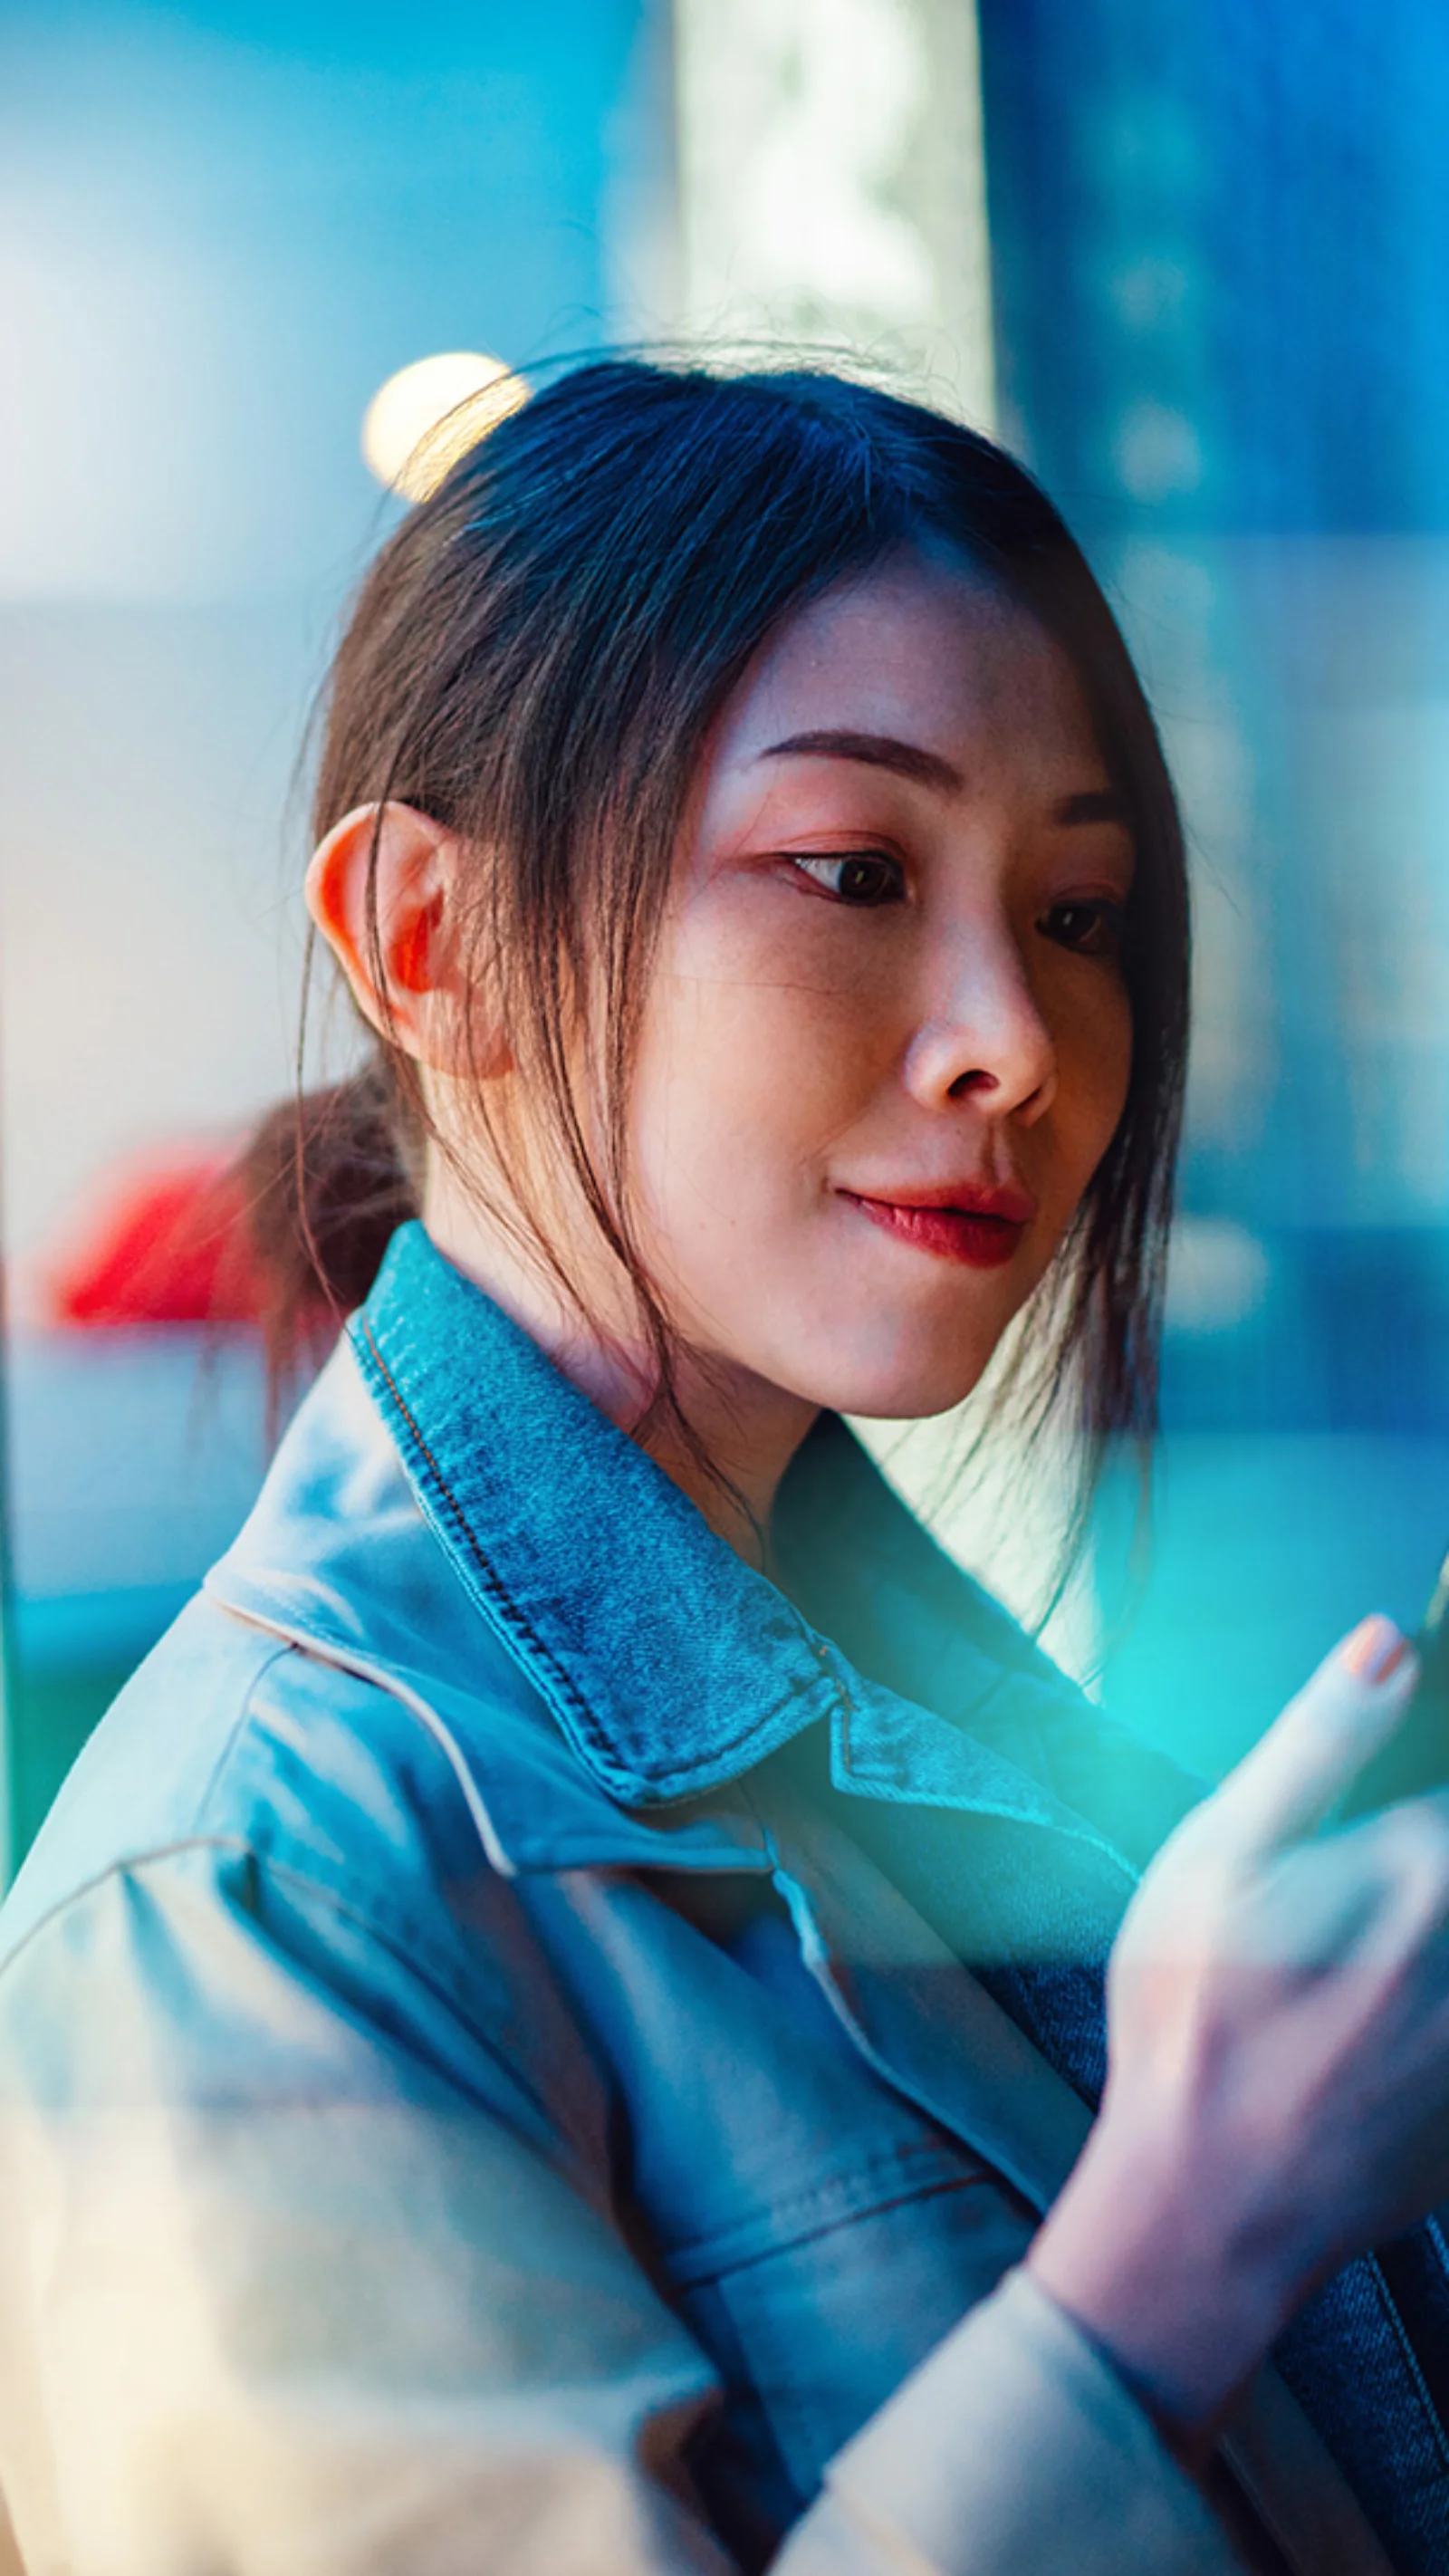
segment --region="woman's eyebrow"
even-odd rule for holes
[[[1112,788],[1077,791],[1062,800],[1054,810],[1053,820],[1063,825],[1112,823],[1126,825],[1129,819],[1125,800]]]
[[[816,756],[858,762],[891,770],[916,782],[943,789],[958,790],[965,784],[961,772],[940,754],[893,737],[846,729],[827,728],[800,732],[766,748],[757,756],[761,759],[788,756]]]
[[[843,728],[803,730],[763,749],[756,757],[827,757],[879,767],[940,790],[959,791],[965,784],[962,772],[942,755],[896,737]],[[1123,798],[1110,787],[1083,789],[1060,800],[1051,817],[1058,825],[1126,824],[1129,818]]]

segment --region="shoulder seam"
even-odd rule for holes
[[[304,1658],[382,1692],[411,1714],[447,1759],[489,1864],[500,1877],[509,1878],[515,1874],[511,1859],[499,1839],[471,1768],[451,1730],[426,1697],[396,1672],[380,1667],[327,1639],[288,1629],[257,1611],[222,1602],[221,1607],[238,1620],[279,1638],[283,1646]],[[271,1668],[271,1658],[254,1677],[253,1690]]]
[[[252,1714],[257,1691],[274,1666],[294,1649],[288,1641],[279,1641],[253,1672],[240,1707],[195,1802],[194,1813],[196,1831],[192,1839],[203,1842],[212,1839],[201,1830],[208,1810],[214,1799],[222,1775],[234,1756],[238,1742]]]
[[[122,1854],[71,1887],[40,1914],[0,1964],[1,1980],[42,1932],[115,1878],[134,1872],[155,1861],[171,1858],[192,1850],[214,1849],[245,1855],[251,1848],[242,1836],[189,1835]]]
[[[517,2068],[506,2059],[427,1961],[434,1947],[426,1935],[400,1920],[392,1931],[344,1898],[326,1882],[262,1852],[244,1836],[211,1834],[186,1837],[123,1855],[72,1888],[33,1923],[0,1968],[2,1980],[44,1932],[111,1883],[128,1878],[140,1880],[157,1866],[197,1852],[215,1851],[248,1863],[262,1881],[270,1880],[311,1899],[334,1915],[350,1922],[416,1979],[420,1979],[457,2018],[483,2052],[504,2072],[546,2127],[550,2125],[548,2106]]]
[[[120,1854],[74,1885],[43,1910],[0,1964],[0,1977],[21,1956],[36,1935],[82,1897],[89,1894],[119,1872],[150,1859],[192,1848],[247,1849],[241,1836],[204,1833],[199,1829],[222,1765],[230,1758],[235,1742],[250,1713],[254,1695],[263,1678],[289,1646],[278,1642],[251,1674],[240,1707],[215,1762],[193,1805],[194,1829],[167,1841]]]

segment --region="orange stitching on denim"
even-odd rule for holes
[[[435,1455],[377,1345],[364,1314],[357,1318],[379,1371],[436,1480],[451,1517],[471,1553],[488,1578],[510,1620],[527,1638],[552,1671],[556,1673],[571,1703],[577,1705],[587,1719],[590,1712],[500,1578],[495,1567],[482,1548]]]
[[[355,1318],[378,1370],[436,1480],[451,1517],[468,1548],[494,1588],[500,1606],[557,1678],[570,1706],[580,1715],[591,1738],[611,1762],[618,1763],[617,1749],[598,1724],[588,1704],[507,1589],[481,1545],[376,1342],[364,1311]],[[821,1666],[822,1676],[844,1713],[847,1743],[852,1702],[843,1684],[827,1669],[825,1645],[815,1634],[792,1603],[795,1624]],[[729,1755],[748,1743],[759,1728],[747,1728],[743,1737],[737,1737],[723,1749]]]

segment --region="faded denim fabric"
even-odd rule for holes
[[[669,1481],[410,1225],[289,1433],[247,1530],[99,1728],[0,1915],[0,2474],[14,2565],[51,2576],[292,2576],[638,2576],[775,2567],[781,2576],[1016,2576],[1016,2572],[1381,2576],[1389,2562],[1304,2414],[1271,2371],[1253,2389],[1203,2502],[1110,2369],[1018,2268],[1033,2229],[1081,2148],[1100,2065],[1100,1967],[1138,1864],[1184,1808],[1191,1785],[1108,1723],[921,1531],[838,1421],[820,1422],[781,1490],[776,1582],[743,1565]],[[1401,2510],[1343,2453],[1402,2570],[1431,2567],[1433,2407],[1408,2407],[1364,2318],[1359,2378],[1386,2392],[1413,2496]],[[1334,2436],[1342,2382],[1305,2369],[1298,2393]]]

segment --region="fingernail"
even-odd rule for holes
[[[1406,1651],[1407,1641],[1392,1621],[1382,1614],[1371,1614],[1351,1633],[1342,1650],[1342,1662],[1356,1677],[1375,1684],[1385,1682],[1401,1662]]]

